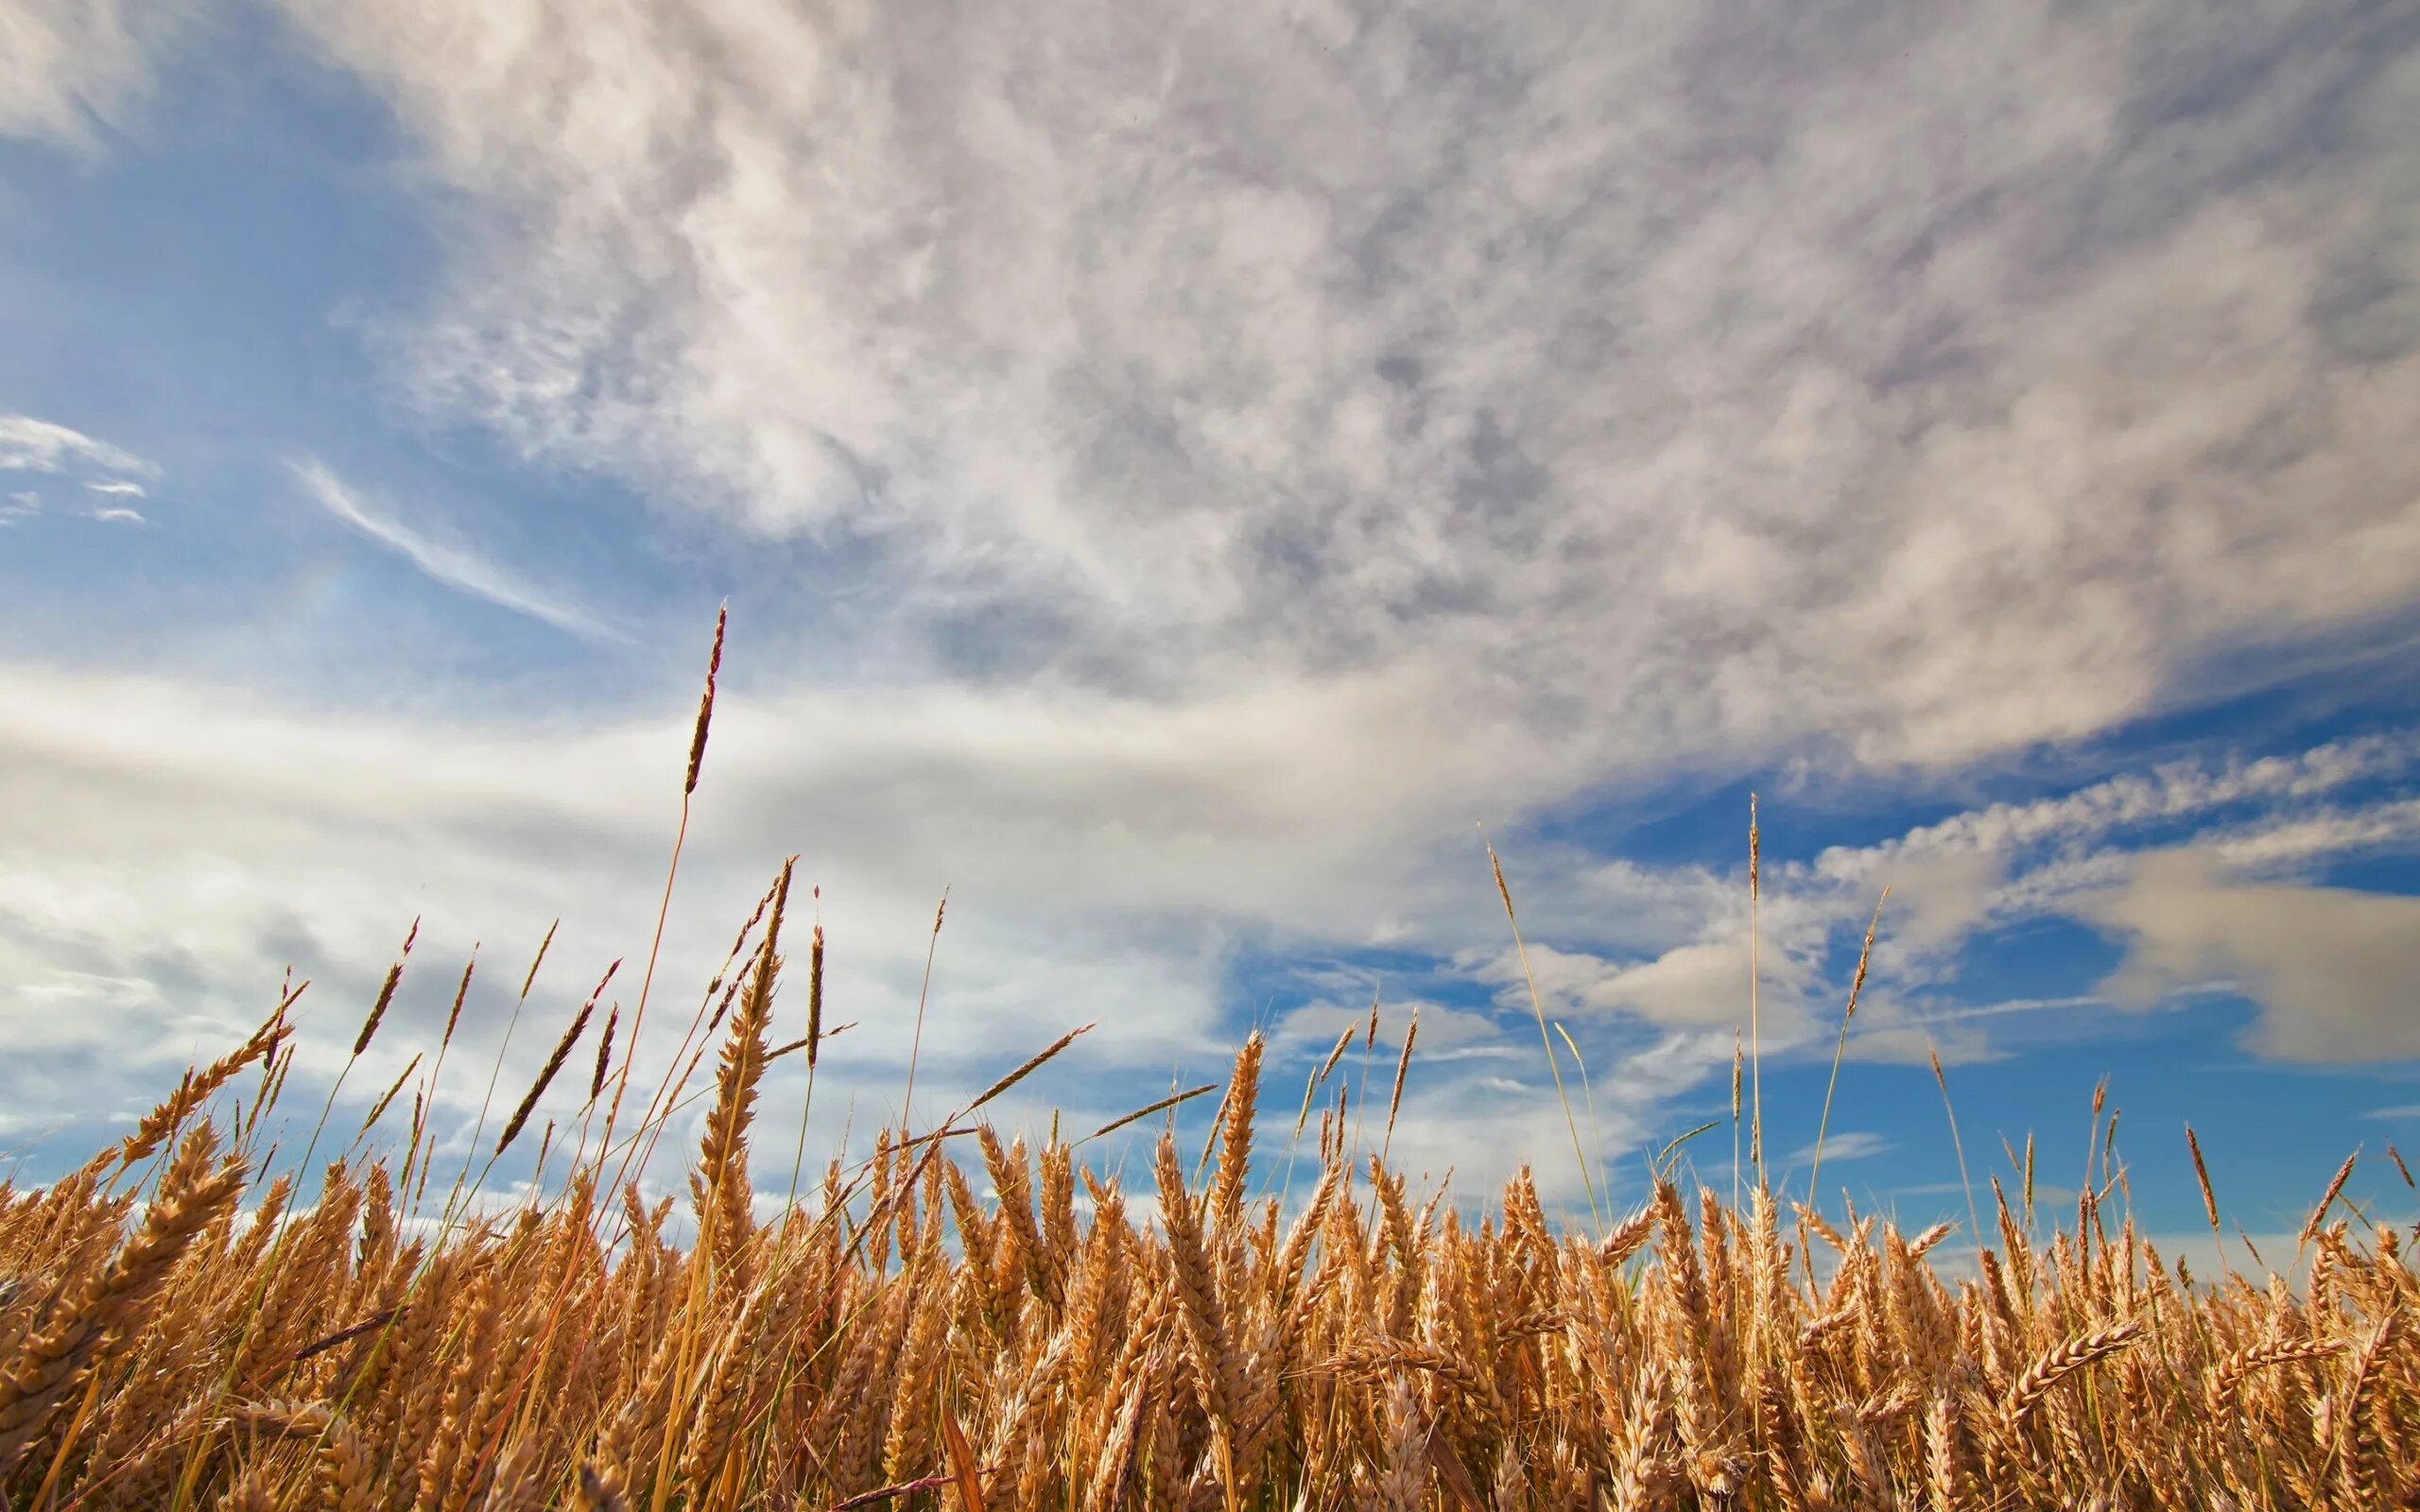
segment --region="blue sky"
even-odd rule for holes
[[[2179,1125],[2201,1129],[2228,1208],[2256,1235],[2288,1231],[2348,1150],[2365,1211],[2410,1216],[2384,1145],[2420,1141],[2420,463],[2419,19],[2399,7],[1822,8],[1349,6],[847,9],[735,0],[683,6],[154,4],[0,4],[0,1140],[50,1170],[256,1018],[292,962],[321,1036],[296,1076],[325,1083],[406,927],[424,924],[365,1104],[426,1040],[475,940],[471,1036],[492,1052],[527,952],[562,917],[535,1012],[555,1022],[613,956],[644,953],[707,630],[728,599],[732,651],[663,980],[700,983],[785,852],[821,887],[841,1018],[818,1142],[895,1112],[934,899],[951,887],[916,1102],[934,1110],[1079,1021],[1100,1022],[1014,1115],[1104,1121],[1270,1031],[1275,1106],[1376,993],[1392,1040],[1417,1005],[1423,1025],[1395,1153],[1476,1195],[1525,1160],[1565,1211],[1586,1204],[1475,820],[1501,849],[1546,1007],[1588,1057],[1595,1160],[1634,1194],[1646,1152],[1701,1121],[1699,1174],[1727,1184],[1732,1039],[1748,1015],[1747,795],[1762,798],[1762,1083],[1775,1170],[1803,1185],[1847,982],[1879,890],[1893,888],[1841,1077],[1824,1184],[1924,1222],[1965,1209],[1927,1050],[1945,1058],[1976,1181],[2034,1130],[2047,1184],[2073,1198],[2094,1085],[2105,1075],[2143,1221],[2187,1243],[2199,1219]],[[541,1058],[550,1029],[510,1047],[507,1083]]]

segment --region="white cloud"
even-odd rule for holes
[[[1414,1049],[1424,1060],[1504,1048],[1505,1030],[1490,1016],[1432,1002],[1381,1002],[1374,1045],[1398,1053],[1416,1010],[1420,1028]],[[1369,1005],[1318,1001],[1287,1011],[1271,1038],[1274,1046],[1288,1053],[1323,1059],[1345,1029],[1361,1027],[1369,1022]],[[1359,1047],[1363,1037],[1357,1036],[1355,1045]]]
[[[2420,802],[2399,795],[2420,760],[2420,732],[2397,731],[2328,742],[2296,754],[2166,762],[2145,772],[2119,774],[2056,797],[1970,810],[1869,846],[1827,849],[1811,863],[1776,867],[1775,880],[1810,917],[1801,925],[1819,942],[1835,931],[1862,925],[1882,885],[1893,887],[1874,956],[1877,982],[1923,987],[1952,970],[1961,948],[1978,931],[2066,913],[2126,879],[2134,853],[2188,832],[2206,851],[2239,871],[2288,882],[2311,866],[2420,840]],[[2345,803],[2341,795],[2364,783],[2395,790]]]
[[[317,459],[303,459],[290,465],[311,498],[332,515],[401,556],[431,578],[456,590],[588,640],[625,640],[624,633],[575,603],[527,582],[467,546],[438,541],[378,511]]]
[[[1812,745],[1876,763],[1945,763],[2077,736],[2212,688],[2214,653],[2353,623],[2420,597],[2419,454],[2401,421],[2420,388],[2420,327],[2347,299],[2420,279],[2420,242],[2396,231],[2419,165],[2403,139],[2411,80],[2317,39],[2360,31],[2356,16],[2203,14],[2162,3],[2069,13],[1954,11],[1810,28],[1738,26],[1675,0],[1623,14],[1549,6],[1477,26],[1460,7],[1242,10],[1203,27],[1184,6],[1063,6],[1044,16],[791,15],[732,0],[659,14],[608,9],[567,36],[536,5],[456,3],[390,10],[289,0],[305,31],[396,106],[432,179],[463,192],[479,223],[441,296],[393,335],[427,402],[544,456],[629,474],[674,509],[868,546],[903,642],[942,659],[991,614],[1025,627],[1018,665],[1168,697],[1351,665],[1411,677],[1439,744],[1495,730],[1552,758],[1515,802],[1715,753]],[[2176,59],[2259,87],[2178,93]]]
[[[833,1013],[867,1024],[834,1052],[878,1093],[902,1066],[933,897],[945,881],[956,886],[937,972],[927,1067],[1034,1047],[1038,1032],[1099,1018],[1077,1062],[1221,1068],[1232,1040],[1215,1013],[1219,963],[1240,929],[1282,926],[1329,940],[1349,936],[1387,852],[1321,841],[1315,817],[1400,800],[1371,782],[1369,753],[1392,740],[1382,697],[1343,690],[1319,706],[1337,734],[1326,763],[1286,765],[1278,734],[1307,715],[1288,689],[1166,723],[1099,699],[904,690],[877,704],[838,694],[759,702],[733,684],[719,709],[675,920],[668,982],[702,976],[783,849],[802,849],[832,932]],[[96,980],[134,980],[232,1023],[288,958],[322,980],[313,1001],[339,1005],[376,971],[411,912],[429,913],[419,960],[490,940],[490,971],[563,915],[560,959],[568,976],[644,947],[689,715],[624,726],[480,725],[280,708],[240,692],[17,667],[0,674],[9,821],[0,835],[0,980],[74,996]],[[60,1018],[39,1078],[15,1090],[31,1107],[61,1063],[130,1033],[127,1016],[95,1000],[90,1012]],[[1423,1042],[1443,1056],[1482,1022],[1439,1005],[1423,1009]],[[1084,1089],[1106,1103],[1132,1086],[1123,1079]],[[97,1086],[142,1071],[92,1069]],[[1433,896],[1414,890],[1412,912],[1434,915]]]
[[[2358,782],[2400,779],[2420,765],[2420,731],[2397,731],[2328,742],[2303,752],[2245,760],[2238,757],[2169,761],[2143,772],[2124,772],[2060,796],[2017,803],[1999,803],[1958,814],[1870,847],[1827,849],[1813,864],[1812,874],[1828,882],[1846,883],[1906,875],[1918,868],[1943,865],[1958,867],[2068,852],[2157,823],[2200,822],[2237,804],[2320,799]]]
[[[2134,873],[2136,852],[2183,828],[2238,882],[2259,880],[2323,911],[2336,895],[2304,888],[2302,873],[2333,861],[2420,842],[2420,803],[2396,795],[2420,757],[2420,735],[2403,730],[2326,743],[2302,752],[2251,759],[2222,755],[2112,777],[2054,798],[1971,809],[1866,847],[1829,849],[1810,862],[1768,863],[1763,924],[1762,1039],[1766,1056],[1829,1055],[1849,983],[1843,973],[1884,883],[1892,886],[1846,1054],[1850,1059],[1922,1065],[1936,1051],[1948,1065],[2001,1058],[1991,1021],[2015,1012],[2065,1018],[2079,1027],[2111,1001],[2102,993],[1962,1004],[1965,947],[1978,932],[2070,916],[2101,924],[2104,901]],[[1625,1092],[1679,1088],[1728,1067],[1729,1038],[1702,1032],[1744,1025],[1748,1016],[1744,877],[1686,867],[1582,868],[1602,893],[1550,867],[1541,886],[1564,901],[1550,929],[1531,932],[1530,960],[1549,1013],[1580,1025],[1645,1021],[1666,1029],[1652,1075]],[[1497,989],[1499,1009],[1527,1008],[1527,986],[1509,944],[1464,952],[1459,968]],[[2156,997],[2170,1005],[2231,989],[2235,969],[2207,962],[2162,978]],[[1653,932],[1626,937],[1589,929],[1590,910],[1627,911],[1660,910]],[[2362,911],[2344,921],[2356,936],[2390,921]],[[2383,785],[2391,792],[2345,802],[2342,794]],[[1636,1060],[1623,1060],[1616,1075],[1647,1075]],[[2325,1056],[2361,1057],[2348,1042]]]
[[[159,470],[154,464],[111,444],[63,425],[21,414],[0,414],[0,471],[27,471],[55,474],[79,466],[145,477],[157,477]],[[108,480],[103,480],[103,491],[114,491]]]
[[[134,478],[157,479],[161,471],[156,465],[119,447],[66,426],[22,414],[0,414],[0,472],[73,476],[90,492],[111,501],[147,497],[147,489]],[[42,496],[34,490],[14,490],[0,507],[0,526],[43,512]],[[145,524],[145,515],[124,503],[107,503],[74,511],[101,524]],[[0,27],[5,27],[6,14],[0,14]]]
[[[1644,962],[1622,964],[1587,952],[1566,950],[1531,940],[1527,951],[1530,971],[1549,1016],[1630,1014],[1657,1024],[1678,1027],[1728,1026],[1744,1019],[1751,971],[1745,932],[1736,936],[1677,944]],[[1777,1029],[1796,1022],[1800,1012],[1795,990],[1806,977],[1804,964],[1778,951],[1763,961],[1764,1008]],[[1520,956],[1510,948],[1471,963],[1477,976],[1499,987],[1498,1001],[1509,1007],[1529,1008],[1528,985]]]
[[[1896,1146],[1893,1142],[1878,1133],[1861,1130],[1827,1131],[1821,1146],[1821,1156],[1826,1164],[1870,1159],[1893,1151]],[[1793,1166],[1809,1166],[1817,1154],[1817,1146],[1811,1143],[1789,1154],[1787,1161]]]
[[[96,129],[116,119],[147,90],[153,55],[183,26],[189,7],[179,0],[7,0],[0,4],[0,136],[21,136],[87,149],[95,144]]]
[[[2152,1003],[2181,983],[2213,972],[2230,974],[2261,1010],[2247,1034],[2250,1047],[2266,1056],[2297,1060],[2380,1060],[2420,1056],[2420,1017],[2412,1008],[2412,984],[2420,978],[2420,898],[2242,881],[2228,874],[2216,857],[2190,850],[2135,857],[2123,885],[2083,902],[2079,911],[2127,940],[2127,957],[2102,989],[2120,1003]]]
[[[1381,911],[1406,919],[1456,970],[1508,992],[1492,1012],[1391,991],[1381,1015],[1390,1047],[1417,1000],[1424,1026],[1395,1145],[1430,1168],[1498,1179],[1517,1158],[1534,1159],[1556,1201],[1582,1200],[1529,1006],[1507,964],[1483,855],[1388,829],[1389,816],[1426,808],[1419,771],[1387,778],[1375,756],[1398,740],[1379,700],[1274,690],[1184,719],[1142,719],[1118,701],[1044,691],[905,690],[876,704],[845,694],[755,696],[736,680],[719,708],[649,1032],[654,1064],[668,1057],[686,1003],[782,850],[799,849],[831,930],[831,1013],[865,1024],[835,1047],[825,1083],[882,1106],[900,1083],[934,895],[955,888],[939,956],[922,1087],[974,1086],[1066,1026],[1099,1020],[1048,1091],[1074,1126],[1123,1113],[1175,1067],[1195,1080],[1219,1076],[1240,1029],[1218,1013],[1231,951],[1334,947]],[[0,1076],[0,1097],[47,1124],[87,1106],[133,1107],[163,1072],[123,1048],[138,1042],[174,1058],[241,1034],[288,959],[318,979],[308,1020],[323,1076],[411,914],[429,916],[391,1034],[396,1055],[354,1079],[379,1086],[438,1015],[474,934],[490,985],[514,977],[548,918],[566,919],[531,1022],[553,1025],[607,958],[645,950],[689,713],[628,723],[469,722],[283,708],[236,692],[16,667],[0,676],[0,979],[20,1002],[56,1005],[12,1031],[27,1053]],[[1705,900],[1640,960],[1621,921],[1594,933],[1598,894],[1536,871],[1515,852],[1514,886],[1534,882],[1560,945],[1531,936],[1549,1012],[1582,1041],[1608,1150],[1646,1138],[1662,1108],[1726,1069],[1745,1002],[1738,884],[1677,868],[1668,892]],[[1821,955],[1864,911],[1777,868],[1767,897],[1766,1054],[1827,1053],[1836,1003]],[[2059,1003],[1997,1004],[1960,1020],[1876,976],[1852,1053],[1913,1057],[1919,1034],[1954,1060],[1986,1057],[1992,1012],[2061,1011]],[[1345,972],[1274,1027],[1284,1054],[1315,1057],[1368,1005]],[[544,1050],[544,1027],[521,1035],[507,1082]],[[1317,758],[1292,757],[1285,731],[1318,722]],[[847,1098],[819,1095],[819,1139],[836,1130]],[[1269,1098],[1289,1113],[1300,1091],[1276,1079]]]
[[[2279,873],[2335,857],[2410,843],[2420,836],[2420,799],[2390,799],[2349,810],[2325,810],[2234,828],[2206,837],[2202,844],[2216,857],[2233,868],[2258,873]]]

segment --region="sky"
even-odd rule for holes
[[[1635,1200],[1664,1143],[1703,1181],[1731,1182],[1734,1037],[1753,1030],[1772,1178],[1803,1195],[1824,1125],[1823,1197],[1929,1224],[2038,1138],[2044,1200],[2074,1201],[2103,1080],[2125,1183],[2147,1231],[2197,1242],[2186,1123],[2244,1233],[2289,1236],[2347,1153],[2360,1214],[2413,1216],[2386,1146],[2420,1138],[2420,11],[2405,4],[1783,5],[929,4],[0,0],[0,1143],[30,1179],[73,1164],[306,977],[296,1101],[323,1097],[403,937],[420,924],[392,1017],[339,1096],[362,1109],[435,1036],[474,951],[459,1056],[520,1085],[610,960],[626,1014],[656,920],[707,641],[729,605],[720,696],[658,965],[642,1063],[667,1063],[704,982],[786,854],[827,929],[832,1017],[808,1148],[829,1154],[901,1115],[933,1119],[1068,1027],[1098,1025],[1001,1107],[1018,1127],[1089,1129],[1270,1040],[1265,1141],[1282,1153],[1305,1077],[1376,1000],[1378,1040],[1347,1070],[1375,1098],[1418,1012],[1392,1159],[1476,1205],[1524,1162],[1561,1214]],[[467,1150],[483,1077],[436,1087],[440,1139]],[[772,1071],[763,1116],[796,1126],[803,1069]],[[508,1044],[519,981],[553,919],[562,923]],[[1841,1033],[1861,940],[1887,886],[1857,1013]],[[1488,862],[1492,840],[1521,922],[1526,971]],[[1749,795],[1762,848],[1752,923]]]

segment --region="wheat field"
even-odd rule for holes
[[[2308,1285],[2263,1274],[2188,1279],[2088,1194],[2043,1243],[2006,1196],[1971,1276],[1936,1266],[1948,1225],[1913,1236],[1851,1212],[1834,1222],[1755,1191],[1740,1209],[1660,1180],[1646,1206],[1599,1233],[1557,1228],[1524,1173],[1476,1223],[1350,1143],[1334,1108],[1322,1111],[1319,1169],[1291,1205],[1251,1197],[1262,1042],[1238,1054],[1200,1183],[1168,1132],[1159,1136],[1150,1189],[1129,1196],[1061,1142],[1003,1143],[975,1105],[914,1138],[885,1131],[868,1161],[831,1164],[799,1202],[762,1202],[750,1160],[778,960],[779,902],[729,1012],[683,1215],[614,1179],[614,1143],[591,1138],[515,1210],[420,1218],[429,1148],[331,1160],[306,1211],[257,1142],[293,1052],[286,1008],[216,1063],[195,1070],[127,1140],[42,1190],[0,1189],[0,1485],[13,1509],[984,1507],[2392,1507],[2420,1495],[2420,1291],[2394,1232],[2311,1214]],[[640,1126],[642,1144],[678,1107],[667,1087]]]
[[[1355,1032],[1265,1121],[1260,1038],[1244,1042],[1229,1077],[1130,1114],[1127,1139],[1184,1099],[1219,1093],[1208,1145],[1180,1151],[1172,1117],[1132,1192],[1060,1136],[1002,1141],[985,1108],[1077,1038],[1066,1034],[938,1124],[883,1130],[865,1160],[833,1160],[800,1190],[796,1151],[761,1149],[757,1090],[771,1060],[822,1049],[821,930],[805,948],[806,1038],[771,1042],[790,870],[786,865],[702,996],[672,1066],[627,1102],[647,992],[617,1041],[618,1008],[585,1049],[600,982],[510,1115],[474,1133],[477,1160],[538,1146],[537,1175],[499,1208],[470,1163],[431,1187],[438,1140],[429,1105],[462,1008],[460,988],[399,1150],[372,1134],[421,1061],[414,1059],[340,1147],[334,1089],[300,1158],[267,1143],[295,1053],[294,988],[249,1039],[186,1076],[124,1140],[47,1186],[0,1185],[0,1495],[12,1512],[750,1508],[2375,1508],[2420,1506],[2420,1290],[2396,1229],[2335,1215],[2349,1160],[2285,1255],[2195,1278],[2138,1234],[2118,1182],[2037,1213],[2028,1160],[1968,1238],[1780,1202],[1759,1179],[1735,1203],[1660,1175],[1641,1208],[1597,1224],[1557,1224],[1525,1168],[1479,1212],[1389,1166],[1374,1093],[1364,1126],[1326,1086]],[[659,1140],[694,1101],[708,1102],[683,1199],[642,1194]],[[547,1091],[586,1074],[579,1121],[530,1128]],[[377,1035],[405,964],[399,956],[352,1046],[355,1061]],[[1318,1153],[1274,1182],[1268,1152],[1288,1128]],[[683,784],[683,833],[713,709],[710,675]]]

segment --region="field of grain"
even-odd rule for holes
[[[1638,1211],[1582,1228],[1556,1224],[1523,1173],[1481,1214],[1414,1188],[1383,1156],[1393,1110],[1348,1119],[1328,1085],[1352,1031],[1303,1091],[1261,1098],[1262,1040],[1246,1040],[1218,1098],[1211,1143],[1196,1151],[1161,1133],[1146,1187],[1124,1191],[1063,1137],[1004,1142],[987,1120],[992,1101],[1076,1039],[1068,1034],[939,1123],[881,1132],[868,1160],[831,1162],[799,1187],[796,1152],[759,1139],[757,1089],[771,1059],[822,1048],[821,934],[786,926],[787,867],[699,1003],[679,1056],[648,1091],[614,1013],[587,1035],[604,983],[563,1032],[535,1086],[474,1138],[475,1160],[543,1151],[517,1205],[480,1203],[485,1170],[431,1175],[437,1142],[424,1104],[396,1143],[374,1136],[418,1060],[354,1129],[320,1121],[301,1155],[266,1146],[294,1053],[293,994],[247,1040],[187,1076],[126,1139],[47,1186],[0,1185],[0,1490],[9,1509],[384,1509],[991,1507],[1320,1508],[2380,1508],[2420,1505],[2420,1290],[2396,1230],[2336,1215],[2349,1160],[2287,1254],[2191,1277],[2138,1234],[2117,1183],[2037,1213],[2028,1173],[1978,1204],[1980,1243],[1779,1202],[1754,1180],[1736,1205],[1660,1177]],[[708,1107],[683,1199],[645,1197],[635,1177],[693,1099]],[[806,998],[807,1037],[772,1043],[775,991]],[[404,964],[399,957],[352,1046],[356,1059],[378,1034]],[[1282,1183],[1254,1153],[1300,1137],[1307,1155]],[[695,790],[713,703],[710,679],[683,788]],[[533,1117],[586,1081],[577,1123]]]
[[[12,1508],[1045,1507],[2391,1507],[2420,1494],[2420,1288],[2391,1228],[2359,1234],[2322,1205],[2302,1235],[2315,1257],[2300,1290],[2271,1275],[2187,1278],[2089,1194],[2039,1244],[2021,1196],[2002,1199],[1977,1274],[1948,1278],[1933,1263],[1948,1226],[1924,1233],[1658,1184],[1649,1204],[1601,1233],[1558,1231],[1524,1177],[1475,1225],[1349,1143],[1332,1110],[1290,1215],[1251,1189],[1261,1042],[1238,1054],[1201,1183],[1169,1134],[1159,1138],[1151,1189],[1129,1197],[1063,1143],[1002,1144],[976,1105],[850,1167],[833,1161],[811,1193],[761,1222],[751,1144],[779,962],[779,899],[733,992],[680,1246],[666,1239],[675,1205],[613,1180],[676,1107],[673,1082],[621,1140],[552,1137],[559,1177],[512,1211],[472,1216],[429,1191],[422,1129],[403,1156],[332,1160],[306,1211],[285,1174],[261,1186],[259,1134],[292,1051],[286,1009],[216,1064],[198,1069],[123,1143],[42,1190],[0,1189],[0,1483]],[[614,1067],[590,1066],[593,1116],[614,1097]]]

